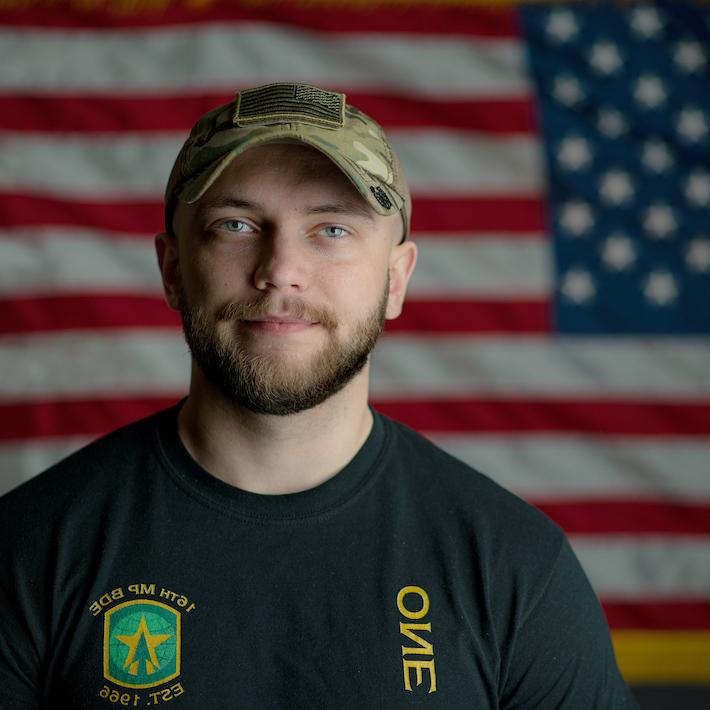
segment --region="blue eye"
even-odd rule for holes
[[[330,226],[324,227],[321,231],[328,237],[336,239],[346,236],[348,232],[345,228],[337,226],[332,225]]]
[[[237,232],[242,233],[251,231],[251,226],[241,220],[233,219],[232,220],[228,220],[220,224],[220,227],[228,231],[233,232]]]

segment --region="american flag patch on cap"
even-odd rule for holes
[[[335,129],[344,127],[345,94],[327,91],[318,87],[306,84],[286,83],[277,83],[251,89],[246,89],[238,93],[233,122],[240,126],[256,124],[263,124],[297,122]]]

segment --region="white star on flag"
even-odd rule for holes
[[[648,6],[641,6],[633,9],[630,14],[630,25],[633,31],[638,35],[644,38],[652,38],[659,34],[662,29],[664,24],[658,12],[655,8]]]
[[[593,224],[593,217],[589,204],[580,200],[571,200],[563,205],[560,211],[559,222],[564,231],[573,236],[580,236],[589,231]]]
[[[630,238],[622,233],[616,233],[609,236],[605,241],[602,247],[602,258],[608,269],[616,271],[622,271],[626,269],[634,263],[636,259],[636,250]]]
[[[704,51],[701,45],[697,42],[689,40],[682,40],[676,46],[673,55],[674,62],[683,70],[689,73],[693,73],[697,72],[704,67],[707,63]]]
[[[582,269],[571,269],[564,275],[560,289],[563,296],[568,300],[577,304],[583,304],[588,302],[593,299],[596,293],[596,287],[589,271]]]
[[[690,175],[686,183],[685,195],[689,203],[698,207],[704,207],[710,205],[710,174],[703,171],[696,171]]]
[[[676,230],[677,224],[673,210],[669,205],[661,204],[657,204],[649,207],[646,211],[643,222],[644,228],[649,235],[655,239],[664,240],[670,237]]]
[[[636,83],[634,89],[634,97],[638,103],[647,108],[652,109],[656,108],[665,102],[667,95],[665,86],[658,76],[650,75],[646,75],[639,78]]]
[[[574,37],[579,31],[578,24],[574,14],[567,10],[555,10],[549,14],[546,26],[546,33],[553,39],[563,43],[568,41]]]
[[[566,168],[573,171],[579,170],[589,164],[592,158],[589,143],[585,138],[578,136],[571,136],[563,139],[558,145],[557,160]]]
[[[650,273],[646,279],[644,284],[643,291],[646,298],[650,303],[660,306],[668,305],[677,299],[678,293],[678,288],[674,277],[670,272],[658,270]]]
[[[585,98],[585,94],[578,79],[568,75],[559,76],[554,80],[553,94],[558,101],[568,106],[572,106],[580,102]]]
[[[623,61],[617,45],[609,41],[599,41],[593,45],[589,58],[590,66],[598,72],[605,75],[610,75],[615,73],[622,67]]]
[[[710,271],[710,238],[704,237],[695,237],[689,244],[686,253],[686,262],[689,268],[694,271],[703,273]]]
[[[680,136],[691,142],[698,142],[706,135],[708,128],[704,113],[699,109],[690,107],[686,107],[677,115],[676,128]]]
[[[610,138],[617,138],[625,132],[628,127],[622,113],[612,108],[606,108],[599,111],[598,127],[600,131]]]
[[[626,171],[620,170],[610,170],[604,174],[600,182],[600,193],[606,202],[617,205],[627,202],[633,196],[635,191],[630,176]]]
[[[667,144],[663,141],[651,139],[644,144],[641,160],[646,168],[656,173],[662,173],[674,165],[675,160]]]

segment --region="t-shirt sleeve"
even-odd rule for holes
[[[18,518],[5,498],[0,504],[0,568],[3,572],[0,576],[0,707],[4,710],[37,710],[40,706],[39,681],[43,641],[38,636],[41,625],[38,597],[40,588],[39,571],[42,565],[34,545],[34,536],[22,534],[18,529]]]
[[[567,540],[563,538],[558,558],[540,594],[513,635],[502,676],[500,707],[509,710],[538,707],[577,710],[638,710],[638,705],[619,673],[605,617],[594,592]]]

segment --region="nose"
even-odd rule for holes
[[[298,240],[282,233],[274,233],[267,238],[263,239],[254,274],[254,284],[257,289],[267,291],[276,289],[286,291],[302,291],[306,285],[306,257],[299,245]]]

